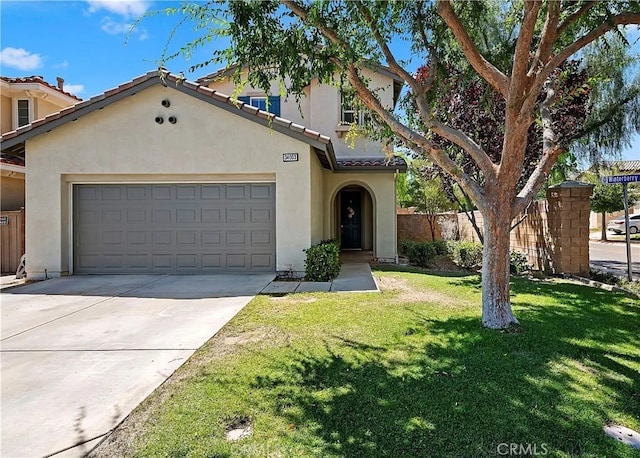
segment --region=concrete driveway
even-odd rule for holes
[[[116,425],[237,313],[273,279],[273,274],[261,275],[227,275],[193,276],[162,275],[76,276],[45,281],[9,290],[1,294],[1,405],[2,409],[0,457],[81,456],[97,444],[104,434]]]

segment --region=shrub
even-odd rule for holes
[[[527,256],[523,253],[519,252],[513,249],[510,253],[510,273],[518,275],[524,272],[527,272],[531,270],[531,266],[528,262]]]
[[[441,241],[433,242],[417,242],[409,240],[402,240],[399,244],[399,252],[401,254],[409,259],[410,264],[422,267],[429,267],[436,256],[447,255],[447,244]]]
[[[460,267],[466,269],[478,269],[482,264],[482,257],[483,249],[482,244],[477,242],[461,241],[455,245],[455,248],[453,254],[454,262]]]
[[[404,256],[409,257],[409,252],[413,249],[413,245],[417,242],[410,240],[404,239],[399,241],[398,248],[399,254]]]
[[[439,240],[432,242],[432,244],[436,253],[436,255],[440,256],[444,256],[449,254],[449,250],[447,242],[443,240]]]
[[[340,269],[340,257],[339,259],[340,249],[338,243],[333,240],[326,240],[305,250],[306,257],[305,262],[305,279],[308,281],[330,281],[338,276]]]

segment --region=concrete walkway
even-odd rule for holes
[[[338,277],[331,282],[280,281],[273,281],[262,290],[260,294],[281,294],[311,292],[380,292],[374,278],[369,264],[365,262],[357,262],[355,263],[346,263],[342,264]]]

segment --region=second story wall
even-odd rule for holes
[[[361,157],[384,156],[382,149],[382,144],[369,138],[362,132],[353,139],[348,134],[351,126],[343,122],[342,90],[337,86],[328,84],[320,84],[316,78],[305,89],[304,95],[298,102],[293,95],[280,97],[280,105],[279,116],[330,137],[337,157]],[[394,80],[387,74],[366,69],[363,72],[368,81],[371,89],[378,95],[384,106],[392,109],[394,105]],[[240,100],[245,102],[249,101],[257,106],[255,98],[263,97],[267,95],[279,96],[280,86],[275,82],[271,84],[270,94],[265,94],[262,90],[247,85],[236,95]],[[231,78],[214,80],[207,85],[210,88],[227,95],[234,95],[235,86]],[[243,75],[243,80],[246,79],[246,71]],[[365,118],[360,116],[360,121]]]
[[[13,130],[12,125],[12,98],[7,96],[3,94],[0,98],[0,134]]]

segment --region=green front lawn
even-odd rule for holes
[[[299,294],[282,297],[258,297],[134,412],[101,452],[106,456],[221,457],[225,456],[338,457],[497,456],[513,443],[553,457],[636,457],[638,452],[604,435],[601,428],[609,419],[640,431],[640,304],[637,299],[560,280],[536,281],[513,278],[513,304],[523,328],[512,332],[488,331],[480,326],[480,291],[478,275],[452,276],[402,272],[376,272],[383,294]],[[226,429],[245,420],[252,424],[253,436],[236,442],[225,441]]]

